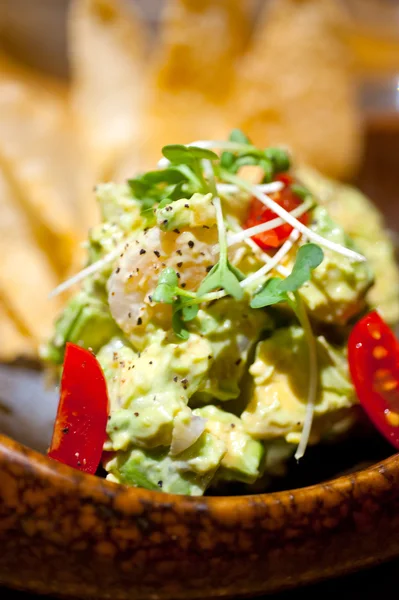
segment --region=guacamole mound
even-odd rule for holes
[[[111,481],[176,494],[201,495],[229,481],[251,486],[284,473],[284,465],[303,438],[306,420],[310,418],[309,445],[334,440],[337,431],[350,433],[358,400],[349,374],[346,346],[351,324],[375,306],[390,325],[399,321],[399,275],[394,258],[394,250],[375,206],[356,189],[330,180],[307,168],[291,169],[289,156],[281,148],[255,149],[245,137],[235,146],[228,146],[219,156],[205,147],[171,146],[165,152],[167,165],[122,184],[106,183],[96,187],[102,222],[89,232],[88,264],[96,266],[55,323],[55,334],[41,352],[48,364],[61,365],[67,341],[91,350],[97,357],[106,379],[110,407],[102,465]],[[254,188],[291,212],[307,201],[307,231],[292,235],[292,227],[283,220],[267,230],[267,223],[277,216],[252,196]],[[257,188],[244,179],[244,166],[256,166]],[[246,233],[248,216],[263,230]]]

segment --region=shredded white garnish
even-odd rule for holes
[[[311,240],[316,243],[350,259],[358,262],[362,262],[366,260],[364,256],[354,251],[321,236],[307,227],[294,217],[277,203],[268,196],[257,189],[257,187],[234,175],[226,174],[226,178],[230,179],[230,182],[235,184],[243,190],[251,193],[258,199],[286,222],[306,236]]]
[[[279,191],[284,188],[284,184],[279,181],[275,181],[277,182],[273,182],[266,184],[260,184],[256,186],[258,190],[262,191],[264,193],[274,193]],[[217,185],[217,190],[220,194],[237,193],[239,190],[238,186],[233,184],[219,183]]]
[[[298,460],[304,456],[308,444],[312,426],[314,413],[314,408],[317,396],[318,384],[318,379],[317,342],[312,330],[307,313],[299,296],[297,294],[297,314],[304,331],[307,340],[309,355],[309,376],[308,399],[303,427],[299,444],[294,457]]]
[[[243,241],[246,239],[276,228],[286,223],[286,221],[280,217],[271,220],[241,231],[242,232],[227,236],[227,245],[230,246]],[[306,201],[289,213],[287,213],[295,217],[300,217],[311,208],[313,202]]]
[[[123,250],[126,243],[125,243],[106,255],[106,256],[85,268],[67,280],[62,283],[53,290],[50,293],[48,297],[52,298],[60,294],[68,289],[74,285],[80,282],[89,276],[101,270],[105,266],[117,258]]]
[[[272,259],[272,257],[262,251],[260,247],[250,238],[244,240],[248,246],[250,246],[253,251],[264,263],[268,264]],[[277,264],[274,268],[278,272],[285,277],[289,275],[290,273],[289,269],[282,265]]]
[[[297,230],[293,230],[289,237],[280,248],[273,257],[269,259],[267,263],[257,271],[253,273],[239,283],[243,287],[245,287],[254,281],[264,276],[277,266],[280,262],[290,251],[295,242],[300,238],[300,234]]]

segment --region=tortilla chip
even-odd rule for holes
[[[145,85],[144,57],[145,45],[144,27],[138,15],[134,13],[132,5],[122,0],[74,0],[71,7],[69,22],[69,49],[72,73],[72,103],[83,145],[90,159],[96,180],[110,177],[115,164],[127,149],[132,147],[142,135],[140,127],[143,92]]]
[[[18,328],[8,313],[4,305],[0,301],[0,360],[3,362],[10,362],[20,357],[31,358],[35,355],[35,350],[33,340],[28,335],[24,335]]]
[[[332,176],[345,177],[352,174],[358,163],[361,144],[351,59],[345,38],[345,26],[339,6],[332,0],[275,0],[265,10],[248,53],[240,65],[236,92],[232,101],[232,106],[238,116],[238,125],[246,132],[256,145],[282,144],[291,146],[300,159]]]
[[[16,79],[8,70],[2,68],[4,62],[0,55],[0,159],[18,194],[18,200],[26,211],[36,231],[38,241],[47,251],[59,273],[63,275],[70,264],[79,230],[80,223],[78,202],[82,195],[81,180],[84,170],[76,148],[73,143],[68,126],[65,102],[58,95],[41,88],[36,88]]]
[[[169,0],[166,4],[161,25],[160,44],[155,53],[153,64],[150,69],[152,73],[144,123],[144,138],[138,152],[133,156],[129,156],[117,175],[119,179],[132,175],[136,171],[154,167],[160,155],[160,148],[167,143],[187,143],[200,138],[224,138],[229,133],[230,125],[226,120],[225,104],[230,92],[237,57],[241,55],[247,43],[250,30],[250,3],[246,0]]]
[[[4,171],[0,166],[0,253],[1,257],[0,274],[0,300],[12,316],[18,330],[26,337],[32,337],[37,343],[50,333],[54,318],[60,308],[60,299],[50,301],[47,298],[48,294],[57,284],[57,278],[45,253],[38,247],[28,219],[18,205],[12,186]],[[6,320],[4,327],[8,327]]]

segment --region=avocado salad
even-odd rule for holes
[[[299,461],[308,447],[349,433],[357,417],[361,386],[354,375],[359,361],[348,356],[348,339],[365,318],[376,314],[387,328],[399,321],[399,276],[394,257],[394,249],[377,210],[357,189],[327,179],[306,167],[293,165],[290,154],[282,147],[256,148],[239,129],[233,131],[228,141],[201,141],[186,145],[165,145],[158,167],[123,183],[102,183],[95,189],[102,221],[89,231],[87,266],[53,293],[79,286],[56,322],[54,336],[41,350],[43,360],[62,374],[60,402],[49,457],[91,474],[101,470],[111,482],[177,494],[201,495],[228,482],[239,482],[251,486],[264,480],[294,455]]]

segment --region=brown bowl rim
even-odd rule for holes
[[[3,447],[9,455],[9,460],[17,462],[39,475],[41,479],[54,483],[67,479],[74,482],[75,489],[82,493],[95,489],[108,497],[119,490],[123,489],[125,500],[129,496],[136,501],[151,502],[159,506],[170,506],[170,504],[184,504],[187,510],[187,504],[191,507],[208,505],[213,508],[227,509],[227,502],[236,509],[243,509],[251,500],[258,499],[267,507],[280,501],[284,502],[295,497],[296,504],[301,501],[305,504],[317,494],[324,491],[333,490],[340,494],[344,494],[352,489],[355,483],[359,485],[368,487],[375,477],[381,475],[392,485],[395,478],[399,478],[399,451],[367,468],[304,487],[278,491],[229,496],[193,496],[173,494],[115,483],[94,475],[84,473],[54,460],[0,433],[0,455]]]

